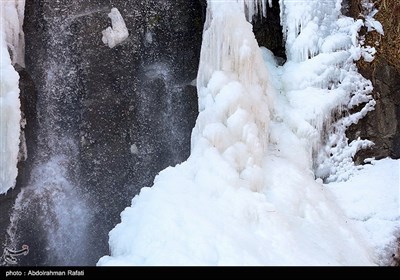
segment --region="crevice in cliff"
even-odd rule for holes
[[[279,0],[272,0],[272,6],[267,6],[267,15],[265,18],[260,15],[253,17],[253,31],[260,46],[265,47],[272,51],[275,56],[281,58],[280,64],[286,61],[286,53],[284,37],[283,32],[283,28],[281,24]]]

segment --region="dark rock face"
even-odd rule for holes
[[[354,139],[358,137],[369,139],[375,143],[375,146],[369,150],[361,151],[356,155],[356,161],[361,164],[365,158],[374,157],[378,159],[386,157],[400,158],[400,54],[398,51],[398,45],[400,42],[398,23],[400,19],[400,4],[396,1],[374,1],[379,11],[375,18],[381,22],[384,28],[385,35],[381,36],[376,32],[371,32],[366,34],[366,44],[373,46],[377,49],[376,59],[371,63],[366,63],[361,61],[358,65],[361,74],[372,81],[374,88],[373,95],[377,103],[375,111],[371,112],[357,124],[352,126],[349,130],[348,135],[350,139]],[[362,7],[359,0],[351,0],[349,3],[349,14],[355,18],[359,17]]]
[[[275,56],[282,58],[282,63],[286,58],[286,54],[284,38],[282,27],[281,25],[279,0],[272,0],[272,7],[267,6],[267,17],[265,18],[258,16],[253,19],[253,30],[257,40],[260,46],[264,46],[273,52]]]
[[[395,266],[399,267],[400,265],[400,237],[397,241],[397,253],[392,255],[392,260],[393,258],[391,265],[391,266]]]
[[[156,174],[167,166],[175,165],[185,160],[190,152],[190,137],[197,115],[197,94],[192,82],[196,78],[202,37],[204,6],[200,1],[174,0],[58,0],[27,0],[24,29],[26,37],[26,74],[32,79],[37,97],[36,113],[38,128],[31,134],[27,133],[29,155],[24,179],[19,180],[18,188],[29,188],[22,200],[31,200],[27,211],[19,219],[19,246],[24,243],[31,246],[31,252],[21,263],[27,265],[94,265],[98,258],[108,253],[108,233],[120,220],[119,213],[129,205],[132,198],[144,186],[150,187]],[[68,240],[70,248],[87,253],[80,254],[73,252],[70,259],[51,256],[52,247],[48,244],[54,231],[66,230],[51,209],[61,195],[65,198],[61,205],[69,205],[61,211],[73,212],[75,205],[85,201],[85,209],[90,209],[85,226],[85,244]],[[130,35],[127,40],[112,49],[103,44],[101,31],[112,25],[107,13],[114,7],[119,10],[124,19]],[[39,173],[48,176],[59,176],[55,170],[61,170],[62,178],[49,182],[48,178],[42,182]],[[73,186],[68,192],[58,185],[61,180],[63,185]],[[57,188],[57,193],[48,198],[45,193]],[[46,185],[39,197],[34,189]],[[46,227],[46,223],[51,223],[52,233]],[[28,122],[36,122],[36,114],[34,119],[28,118]],[[50,162],[51,168],[41,168]]]
[[[38,126],[36,105],[37,103],[37,90],[35,86],[35,83],[29,74],[26,70],[17,66],[16,69],[18,71],[20,78],[19,83],[22,118],[22,131],[20,147],[20,151],[27,154],[21,158],[18,164],[18,172],[17,185],[20,186],[26,184],[30,176],[28,166],[32,165],[34,157],[34,149],[27,149],[27,147],[33,147],[37,146],[37,133]],[[25,121],[29,119],[29,122]]]
[[[349,134],[353,138],[359,137],[368,139],[376,143],[372,148],[364,151],[360,151],[357,156],[357,160],[361,163],[363,159],[370,157],[383,158],[385,157],[400,158],[400,70],[388,63],[385,59],[378,56],[371,68],[360,67],[360,72],[365,77],[371,80],[374,86],[374,98],[377,103],[374,111],[371,112],[356,125],[350,128]]]

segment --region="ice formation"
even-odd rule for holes
[[[375,30],[380,34],[384,36],[384,32],[382,24],[378,21],[374,19],[374,17],[378,12],[378,11],[375,7],[375,3],[374,3],[369,0],[361,0],[361,4],[363,8],[363,12],[365,20],[365,25],[367,28],[369,32]]]
[[[269,111],[267,97],[265,93],[267,89],[267,79],[268,75],[257,43],[251,30],[251,24],[245,21],[235,21],[235,17],[243,17],[243,13],[238,11],[237,7],[231,8],[225,3],[211,1],[208,7],[214,18],[206,23],[203,39],[203,50],[201,54],[199,72],[197,80],[200,113],[195,127],[192,134],[192,155],[203,156],[210,148],[224,160],[236,174],[232,174],[232,181],[246,185],[251,189],[256,190],[262,183],[262,175],[261,168],[268,141],[265,131],[268,131]],[[229,12],[230,16],[225,15]]]
[[[315,180],[315,173],[328,181],[348,179],[350,175],[357,176],[351,157],[361,147],[371,145],[368,141],[359,139],[349,144],[345,134],[346,127],[357,121],[373,108],[374,102],[370,95],[372,84],[358,73],[353,61],[362,58],[363,50],[357,34],[364,21],[355,21],[340,14],[340,1],[301,1],[281,0],[282,22],[285,31],[288,62],[283,66],[278,66],[272,53],[268,49],[258,47],[249,21],[259,12],[264,13],[269,1],[247,1],[241,0],[225,1],[209,0],[197,83],[200,113],[192,135],[192,152],[190,158],[180,165],[166,169],[157,176],[153,188],[143,188],[121,215],[122,222],[109,233],[111,254],[100,259],[97,265],[369,265],[379,263],[376,243],[386,243],[365,233],[366,224],[354,222],[353,217],[341,209],[347,207],[346,203],[338,205],[330,188],[323,187],[321,179]],[[363,104],[361,111],[349,114],[350,109]],[[388,189],[389,197],[397,197],[396,188]],[[384,234],[393,238],[395,226]],[[388,184],[395,185],[399,177],[393,177]],[[375,185],[375,192],[383,186]],[[355,194],[355,200],[363,195]]]
[[[112,8],[110,14],[109,12],[108,16],[111,20],[112,27],[108,27],[108,28],[102,31],[102,36],[103,34],[102,40],[104,44],[108,45],[108,47],[112,48],[126,40],[129,36],[129,32],[127,28],[124,20],[122,16],[117,8]]]
[[[355,170],[352,158],[359,149],[371,146],[372,142],[365,140],[358,139],[349,144],[345,132],[351,124],[356,123],[370,111],[374,109],[375,102],[370,94],[372,90],[372,84],[358,73],[354,61],[360,59],[365,52],[358,39],[358,32],[364,24],[362,20],[356,20],[341,15],[341,1],[288,1],[281,1],[282,21],[283,28],[286,35],[286,45],[288,60],[284,67],[284,73],[282,77],[283,89],[295,114],[295,118],[304,120],[300,128],[298,121],[290,121],[292,128],[298,131],[297,135],[309,142],[317,176],[331,181],[338,180],[346,180]],[[361,110],[351,114],[350,110],[360,105],[364,105]]]
[[[4,39],[7,45],[8,50],[10,54],[13,65],[18,64],[23,67],[25,66],[24,58],[25,46],[24,35],[22,25],[23,25],[25,5],[25,0],[8,0],[6,1],[2,0],[0,6],[1,4],[1,14],[2,22],[1,22],[4,34]]]
[[[7,190],[14,187],[17,174],[17,165],[19,149],[20,135],[20,121],[21,117],[19,95],[19,76],[12,65],[18,63],[24,65],[23,51],[24,47],[22,28],[24,5],[24,1],[0,1],[0,7],[0,97],[0,190],[0,194],[7,192]]]

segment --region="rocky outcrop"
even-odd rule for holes
[[[400,39],[400,30],[399,26],[400,18],[400,2],[393,0],[381,0],[379,1],[373,1],[376,7],[379,11],[374,17],[383,24],[385,35],[382,36],[376,32],[370,32],[366,34],[366,44],[373,46],[378,50],[375,59],[372,63],[360,62],[358,64],[360,73],[367,78],[371,80],[374,86],[373,96],[377,102],[375,111],[371,112],[357,124],[351,127],[348,134],[349,138],[354,139],[358,137],[369,139],[376,144],[369,150],[360,151],[356,156],[357,163],[362,163],[365,158],[374,157],[378,159],[386,157],[400,158],[400,53],[399,49]],[[362,12],[361,0],[352,0],[350,3],[350,13],[354,18],[358,18]]]

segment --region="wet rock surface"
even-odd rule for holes
[[[94,265],[98,258],[108,253],[108,233],[120,220],[120,212],[129,205],[132,198],[142,187],[151,186],[156,174],[167,166],[176,165],[189,157],[191,132],[198,114],[196,89],[193,85],[197,74],[202,35],[204,7],[199,1],[172,0],[168,1],[150,0],[135,1],[111,0],[58,0],[27,0],[24,29],[26,38],[26,75],[21,75],[21,83],[30,82],[23,94],[27,96],[34,92],[37,100],[26,99],[26,107],[36,107],[36,111],[26,115],[28,123],[34,124],[26,130],[28,159],[21,168],[17,187],[6,196],[1,198],[0,205],[6,211],[11,212],[11,206],[20,190],[40,183],[33,168],[57,158],[63,158],[58,162],[66,172],[66,178],[76,194],[84,198],[90,211],[87,232],[87,248],[76,248],[90,253],[77,255],[86,259],[70,261],[74,264]],[[46,248],[51,233],[46,228],[44,216],[52,216],[52,224],[57,223],[57,213],[43,213],[45,208],[37,206],[46,202],[42,198],[31,204],[27,216],[19,217],[19,244],[31,245],[31,253],[20,262],[26,265],[61,265],[65,260],[52,260],[46,256],[52,248]],[[117,8],[124,19],[130,36],[115,48],[110,48],[102,42],[102,31],[112,25],[108,14],[113,7]],[[6,243],[5,230],[9,225],[9,218],[0,220],[2,244]],[[74,240],[67,240],[72,246]],[[67,198],[73,200],[68,193]]]

